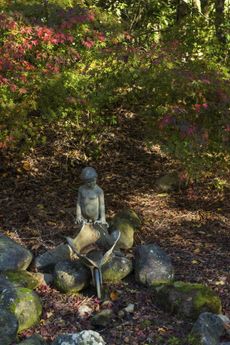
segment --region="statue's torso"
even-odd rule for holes
[[[100,203],[99,198],[101,191],[100,187],[97,186],[93,189],[88,189],[83,186],[79,189],[80,195],[80,203],[82,214],[82,215],[85,219],[95,221],[99,219],[100,215]]]

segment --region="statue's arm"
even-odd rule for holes
[[[81,193],[79,189],[78,193],[76,207],[76,223],[80,223],[82,220],[81,204]]]
[[[103,224],[107,224],[106,219],[105,213],[105,209],[104,194],[102,190],[101,190],[99,194],[99,203],[100,217],[99,221]]]

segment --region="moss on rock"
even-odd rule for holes
[[[7,271],[9,272],[5,272],[4,275],[8,280],[14,284],[18,284],[25,288],[34,289],[38,287],[41,283],[41,279],[39,275],[37,273],[33,273],[26,271]]]
[[[126,220],[135,230],[140,228],[141,224],[141,221],[137,214],[132,210],[130,209],[124,209],[116,214],[112,221],[112,224],[115,225],[117,221],[118,221],[121,219]]]
[[[119,240],[118,243],[118,247],[122,249],[128,249],[132,248],[134,241],[134,232],[140,227],[141,223],[140,219],[135,212],[129,209],[124,209],[126,210],[121,211],[113,218],[111,228],[112,226],[112,231],[116,230],[120,231],[121,235]]]
[[[69,261],[65,260],[67,261],[59,262],[55,267],[55,276],[54,283],[56,288],[60,291],[66,293],[77,293],[82,290],[88,287],[90,283],[91,275],[90,270],[79,261],[81,260],[73,261]]]
[[[18,331],[21,331],[29,328],[33,326],[39,322],[42,311],[42,307],[40,299],[36,293],[29,289],[22,287],[13,287],[15,288],[5,290],[1,293],[0,298],[0,305],[7,310],[14,314],[18,321],[19,326]]]
[[[132,271],[133,267],[132,261],[126,257],[114,256],[111,261],[106,264],[102,267],[102,270],[103,280],[107,282],[111,282],[115,283],[119,282],[127,276]]]
[[[215,292],[208,287],[201,284],[194,284],[183,282],[176,282],[172,283],[159,285],[155,288],[156,295],[158,303],[166,310],[173,313],[176,313],[182,316],[194,319],[197,319],[200,313],[207,311],[218,314],[220,313],[222,308],[220,299]]]

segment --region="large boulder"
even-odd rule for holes
[[[42,254],[35,259],[35,266],[37,269],[41,269],[52,268],[58,263],[65,260],[71,260],[75,258],[76,258],[76,256],[73,252],[69,245],[65,244],[60,244],[59,246]]]
[[[66,292],[64,293],[71,292],[78,292],[88,287],[91,279],[91,274],[89,269],[85,266],[78,260],[74,261],[63,261],[56,264],[55,269],[55,274],[54,283],[56,288],[62,292]]]
[[[167,311],[173,313],[177,313],[179,316],[193,319],[197,319],[199,315],[203,312],[210,312],[219,314],[221,311],[221,303],[220,299],[215,292],[208,287],[201,284],[193,284],[185,282],[176,282],[169,284],[163,284],[155,288],[156,294],[156,299],[157,303]]]
[[[145,285],[150,286],[158,285],[164,283],[172,281],[174,277],[174,271],[171,260],[167,255],[161,248],[156,245],[152,244],[142,245],[137,246],[135,253],[135,277],[136,281]]]
[[[40,335],[34,334],[34,335],[24,340],[17,345],[46,345],[46,343],[42,338]]]
[[[119,282],[132,272],[133,268],[132,260],[123,256],[113,256],[111,260],[103,266],[102,267],[102,272],[103,280],[107,282],[111,282],[115,283]]]
[[[14,241],[8,237],[3,235],[4,234],[0,234],[0,272],[9,271],[13,271],[26,270],[30,264],[32,260],[32,255],[30,251]]]
[[[5,309],[14,314],[18,321],[19,326],[18,331],[21,331],[29,328],[33,326],[39,322],[42,311],[42,307],[41,302],[37,294],[31,290],[26,288],[21,287],[17,287],[13,286],[15,287],[5,289],[1,292],[0,297],[0,308]]]
[[[101,338],[100,334],[94,331],[90,330],[86,330],[79,333],[71,334],[67,334],[59,335],[54,341],[51,345],[104,345],[106,344],[102,337]]]
[[[0,344],[3,345],[11,345],[15,340],[17,335],[18,329],[18,322],[15,316],[11,313],[3,309],[0,309]]]
[[[135,212],[131,210],[127,209],[126,209],[116,214],[111,223],[112,233],[113,236],[114,231],[120,231],[121,235],[119,240],[117,246],[122,249],[128,249],[132,248],[134,241],[134,234],[135,230],[139,228],[141,224],[141,222],[139,218]]]
[[[221,337],[225,335],[226,331],[225,327],[225,323],[222,317],[222,315],[213,314],[213,313],[206,312],[201,314],[200,315],[198,319],[195,323],[190,334],[189,339],[189,344],[194,345],[219,345]]]

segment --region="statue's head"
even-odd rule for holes
[[[83,169],[80,176],[83,182],[89,187],[94,187],[96,185],[97,175],[98,177],[96,170],[94,168],[90,167],[87,167]]]

